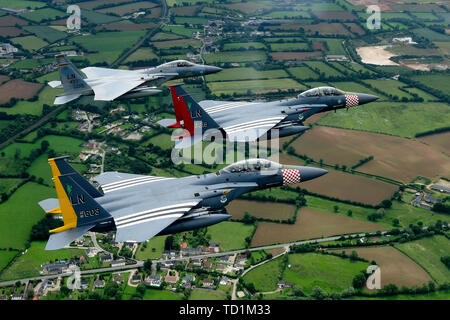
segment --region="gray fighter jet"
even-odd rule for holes
[[[56,97],[54,104],[64,104],[85,95],[94,95],[94,100],[109,101],[143,97],[156,94],[162,91],[156,88],[168,80],[199,76],[215,73],[221,71],[221,68],[212,66],[195,64],[191,62],[183,60],[178,60],[162,64],[156,67],[138,70],[125,70],[94,67],[89,67],[79,70],[63,55],[57,55],[56,59],[59,67],[60,81],[52,81],[48,84],[53,88],[64,88],[64,93]]]
[[[354,107],[374,101],[379,98],[373,95],[361,93],[348,93],[333,87],[321,87],[310,89],[300,94],[295,98],[280,101],[266,102],[231,101],[217,101],[207,100],[197,103],[180,85],[170,85],[176,119],[163,119],[157,123],[168,128],[185,128],[185,133],[177,137],[175,148],[186,148],[196,143],[200,140],[209,140],[208,129],[216,129],[222,132],[223,137],[231,141],[244,142],[255,141],[259,139],[270,139],[273,135],[274,130],[278,130],[278,137],[282,137],[297,134],[310,128],[302,124],[304,120],[317,113],[340,109]]]
[[[66,162],[66,157],[49,159],[58,198],[44,200],[38,203],[47,213],[62,214],[64,225],[52,231],[45,250],[51,250],[63,248],[87,232],[117,230],[116,241],[121,242],[125,241],[142,242],[159,235],[179,232],[212,225],[231,218],[225,208],[232,200],[247,192],[311,180],[327,173],[324,169],[302,166],[287,166],[265,159],[255,159],[239,161],[214,173],[178,178],[169,178],[114,172],[105,172],[94,178],[102,187],[103,194],[85,179]]]

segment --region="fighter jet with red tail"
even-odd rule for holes
[[[370,94],[360,93],[348,93],[333,87],[319,87],[308,90],[300,94],[295,98],[280,101],[264,102],[238,101],[220,101],[206,100],[197,103],[180,85],[170,85],[176,119],[163,119],[157,123],[168,128],[182,128],[186,131],[177,137],[175,148],[186,148],[202,140],[209,140],[208,129],[215,129],[221,132],[225,140],[241,142],[248,142],[272,138],[276,136],[281,138],[286,136],[295,135],[310,128],[304,125],[305,120],[315,114],[328,111],[354,107],[375,101],[378,97]]]

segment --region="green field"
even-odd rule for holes
[[[292,267],[287,267],[284,272],[282,279],[300,286],[309,294],[314,287],[318,286],[328,293],[336,292],[340,292],[352,286],[352,280],[356,274],[367,269],[368,263],[359,261],[353,261],[335,256],[312,253],[305,254],[289,254],[288,264]]]
[[[266,60],[268,55],[263,51],[255,51],[249,50],[242,54],[237,54],[234,52],[229,52],[209,53],[204,55],[207,64],[212,64],[216,63],[235,62],[242,62],[257,61]]]
[[[145,293],[143,297],[143,300],[181,300],[182,298],[183,297],[179,294],[166,290],[162,290],[146,288]],[[127,286],[124,291],[123,295],[122,296],[122,300],[130,300],[132,296],[136,293],[136,289],[135,287]]]
[[[265,292],[272,291],[276,289],[278,280],[280,279],[283,273],[283,264],[282,262],[283,256],[282,256],[257,267],[246,274],[243,279],[245,283],[254,283],[255,289],[259,292]]]
[[[24,18],[30,20],[34,22],[41,22],[45,20],[52,20],[61,19],[65,17],[70,16],[66,13],[52,8],[42,8],[44,9],[34,10],[36,11],[27,12],[21,15]]]
[[[226,294],[218,291],[214,291],[202,289],[194,289],[189,297],[189,300],[225,300],[226,298]]]
[[[18,253],[17,251],[1,250],[0,251],[0,270],[3,270],[8,264]],[[0,273],[1,275],[1,271]]]
[[[364,80],[364,82],[381,91],[387,94],[391,95],[396,96],[400,99],[405,98],[409,99],[413,97],[412,96],[405,92],[399,89],[407,86],[402,82],[390,79],[386,79],[388,80]]]
[[[131,54],[125,61],[125,63],[139,61],[144,61],[156,59],[157,61],[159,58],[153,51],[151,48],[145,47],[144,48],[140,48]]]
[[[447,126],[449,125],[450,109],[446,103],[412,103],[390,102],[376,102],[367,105],[351,108],[346,112],[341,111],[329,113],[318,122],[318,124],[336,127],[382,133],[411,138],[417,133]],[[420,122],[420,126],[416,125]]]
[[[175,17],[175,22],[178,24],[187,24],[185,23],[192,25],[202,25],[206,23],[207,21],[207,19],[206,18],[198,17]]]
[[[24,29],[29,32],[34,34],[38,37],[43,39],[51,43],[67,37],[67,33],[60,31],[50,27],[44,26],[25,26]]]
[[[15,154],[17,148],[20,152],[20,157],[28,157],[32,149],[38,149],[41,147],[41,143],[44,139],[49,142],[49,149],[53,149],[56,153],[61,154],[70,154],[77,155],[83,149],[80,145],[84,142],[82,140],[70,137],[64,136],[58,136],[50,135],[41,138],[34,143],[12,143],[2,150],[7,157],[13,158]]]
[[[444,74],[432,74],[430,75],[419,75],[411,77],[412,79],[417,81],[424,85],[433,89],[436,89],[448,95],[450,94],[450,89],[448,85],[449,77],[448,75]]]
[[[7,0],[0,0],[0,8],[7,7],[5,8],[17,9],[21,9],[29,7],[33,9],[40,8],[45,6],[47,5],[43,2],[34,1],[22,0],[13,0],[15,1]]]
[[[157,259],[161,258],[164,247],[165,240],[168,236],[157,236],[146,242],[147,247],[143,249],[143,243],[141,244],[137,250],[135,255],[136,259],[142,260],[153,259]]]
[[[339,72],[333,68],[329,67],[328,65],[323,62],[317,61],[307,61],[309,62],[305,62],[305,64],[315,71],[321,73],[325,75],[325,77],[337,77],[342,76],[340,72]]]
[[[309,51],[310,49],[309,45],[306,43],[271,43],[270,46],[271,51]]]
[[[170,32],[176,34],[186,37],[192,37],[192,35],[194,32],[198,32],[202,31],[202,29],[188,28],[183,27],[185,26],[179,25],[171,25],[169,26],[165,26],[161,29],[164,31]]]
[[[87,9],[81,9],[81,18],[82,16],[84,20],[85,18],[89,23],[96,24],[105,24],[120,20],[121,19],[120,17],[103,14],[95,11],[85,10]]]
[[[245,238],[251,235],[253,230],[253,225],[246,225],[242,223],[238,222],[230,222],[226,221],[209,227],[207,234],[211,236],[211,241],[219,242],[220,250],[223,251],[228,251],[236,249],[240,249],[245,248]]]
[[[289,89],[302,90],[307,88],[294,80],[289,78],[284,78],[282,79],[258,80],[239,81],[219,82],[209,82],[208,85],[213,94],[218,95],[224,94],[233,95],[234,93],[241,94],[245,94],[249,91],[256,93],[261,93],[267,91],[276,91],[285,89]]]
[[[290,76],[283,70],[273,70],[259,71],[253,68],[249,67],[247,68],[227,68],[218,73],[206,76],[207,81],[213,82],[216,81],[231,81],[240,80],[265,79],[286,78]]]
[[[0,280],[9,280],[27,278],[35,276],[40,276],[40,272],[42,269],[41,265],[48,262],[53,261],[56,259],[68,259],[84,255],[84,251],[79,249],[64,249],[47,251],[45,250],[46,242],[32,242],[30,248],[28,248],[26,253],[17,258],[14,263],[0,274]]]
[[[313,71],[309,68],[305,66],[302,66],[298,67],[292,67],[287,69],[290,74],[294,77],[301,80],[311,79],[314,80],[319,78],[319,75],[315,72]]]
[[[450,270],[440,261],[441,257],[449,255],[450,249],[450,240],[443,236],[434,236],[410,242],[395,245],[395,247],[407,255],[416,262],[429,273],[432,278],[439,284],[448,283],[450,276]]]
[[[152,41],[158,41],[173,40],[182,38],[182,37],[176,34],[165,32],[158,32],[152,37],[151,38]]]
[[[23,249],[28,239],[33,225],[43,218],[45,214],[43,210],[39,207],[38,202],[56,195],[54,189],[30,182],[21,187],[5,202],[0,205],[0,218],[2,222],[0,225],[0,248],[10,248]]]
[[[347,55],[347,53],[344,48],[342,44],[343,40],[339,39],[321,38],[311,38],[310,40],[318,42],[324,42],[328,48],[326,51],[327,54],[336,55]]]
[[[131,47],[146,33],[140,30],[138,31],[106,32],[99,32],[94,35],[80,36],[74,37],[71,41],[81,46],[90,52],[95,53],[90,55],[87,57],[91,63],[104,62],[111,63],[120,56],[123,51]]]
[[[44,155],[39,156],[32,164],[28,170],[27,172],[31,175],[35,175],[36,179],[42,178],[44,183],[48,185],[49,186],[53,187],[52,173],[51,172],[50,166],[48,163],[48,155],[46,154],[42,154]]]
[[[10,40],[15,44],[22,46],[25,50],[32,51],[37,50],[48,45],[48,43],[41,39],[35,36],[27,36],[23,37],[13,38]]]
[[[16,187],[22,182],[24,181],[24,179],[18,178],[0,178],[0,194],[4,193],[8,194]]]
[[[265,45],[263,43],[259,42],[247,42],[243,43],[240,42],[236,43],[228,43],[224,44],[224,49],[225,51],[230,50],[238,50],[242,49],[249,50],[261,49],[265,49]]]

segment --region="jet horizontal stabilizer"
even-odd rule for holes
[[[47,213],[61,213],[60,204],[58,199],[54,198],[48,198],[50,199],[43,200],[38,203],[41,208]]]
[[[63,231],[58,233],[54,233],[50,235],[49,239],[45,248],[45,250],[54,250],[61,249],[68,245],[75,240],[79,238],[88,231],[96,225],[89,225],[87,226],[83,226]]]
[[[48,84],[50,87],[58,89],[63,89],[63,85],[62,85],[61,81],[50,81]]]
[[[172,125],[176,125],[177,123],[176,119],[163,119],[156,122],[158,123],[158,124],[164,127],[175,127]],[[179,125],[178,127],[180,127]]]
[[[64,104],[68,102],[72,101],[80,97],[83,94],[75,93],[77,94],[72,94],[57,96],[55,99],[54,103],[55,105]]]

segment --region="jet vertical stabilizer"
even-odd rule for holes
[[[56,58],[58,65],[61,84],[64,90],[63,94],[56,97],[54,103],[55,104],[63,104],[69,102],[78,98],[82,95],[86,93],[92,91],[90,87],[84,80],[86,77],[63,55],[57,55]],[[52,86],[57,87],[55,82],[52,82]]]
[[[91,229],[103,224],[113,224],[112,216],[79,185],[75,182],[76,174],[58,176],[53,178],[54,181],[60,207],[59,208],[63,218],[64,226],[49,231],[51,234],[45,250],[50,250],[61,249],[72,242]]]

